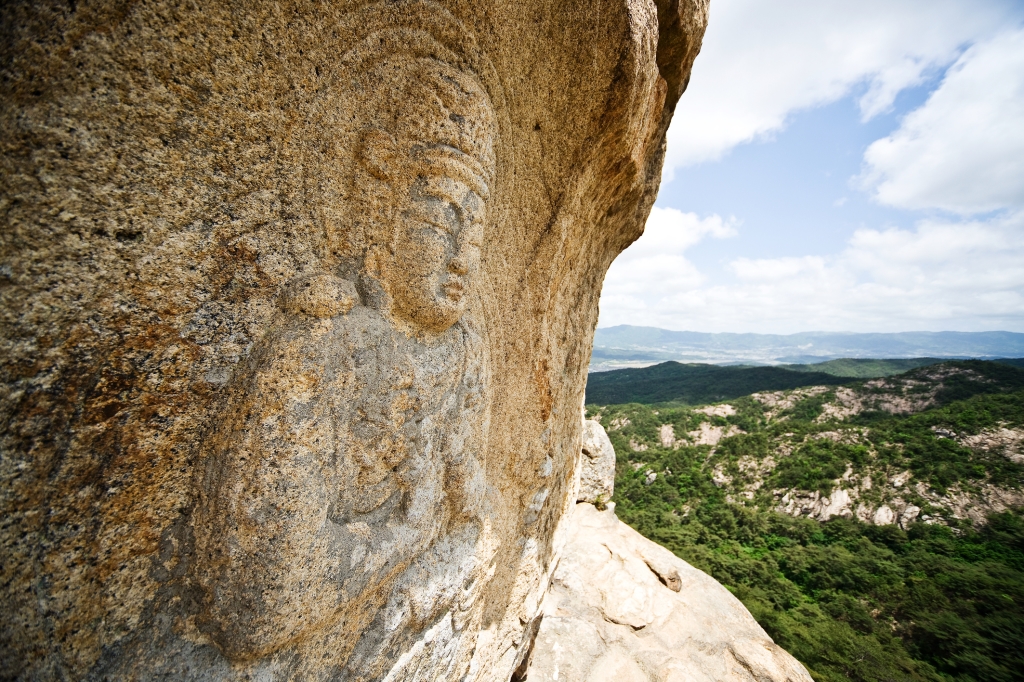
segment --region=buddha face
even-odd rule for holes
[[[420,327],[436,332],[445,330],[459,320],[466,310],[470,287],[479,265],[486,206],[482,197],[462,180],[440,175],[430,175],[416,179],[410,187],[405,210],[401,211],[395,229],[386,285],[392,299],[395,313]]]
[[[376,276],[388,295],[391,315],[420,329],[437,333],[448,329],[460,319],[467,309],[472,281],[479,266],[487,200],[494,173],[494,114],[487,94],[473,76],[434,59],[424,58],[408,64],[408,84],[399,98],[382,104],[384,110],[393,109],[396,115],[387,130],[373,127],[364,134],[360,160],[374,179],[366,194],[380,196],[390,223],[378,231],[379,238],[388,235],[374,246],[368,264],[370,274]]]

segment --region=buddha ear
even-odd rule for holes
[[[396,163],[398,155],[398,144],[394,137],[382,130],[374,128],[364,132],[361,142],[360,151],[360,160],[370,173],[381,180],[393,180],[396,170]]]

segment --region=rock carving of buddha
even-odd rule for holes
[[[473,283],[478,269],[493,168],[494,117],[487,94],[473,75],[432,58],[407,58],[401,65],[404,85],[390,130],[374,127],[364,132],[358,155],[363,186],[357,188],[375,209],[357,274],[348,279],[332,271],[301,275],[285,286],[276,317],[229,382],[226,400],[204,445],[193,525],[197,550],[192,576],[202,595],[199,625],[230,658],[245,659],[267,654],[316,631],[381,606],[390,587],[440,538],[477,538],[486,498],[481,462],[485,433],[487,368],[484,346],[473,318]]]

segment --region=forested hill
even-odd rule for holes
[[[845,384],[857,379],[879,378],[945,362],[934,358],[914,358],[910,359],[839,359],[810,365],[758,366],[728,366],[670,361],[647,367],[590,373],[586,393],[588,403],[605,404],[620,404],[634,402],[647,404],[670,403],[697,405],[739,397],[760,391],[785,390],[807,386]],[[1024,368],[1024,359],[999,359],[998,364]]]
[[[588,393],[587,414],[605,425],[617,453],[616,513],[624,521],[721,582],[737,595],[774,640],[803,662],[817,682],[905,680],[937,682],[1004,682],[1024,679],[1024,370],[998,363],[973,361],[924,366],[898,375],[839,386],[823,384],[786,390],[765,390],[708,405],[596,404]]]
[[[636,402],[648,404],[670,402],[695,405],[734,398],[765,390],[783,390],[814,385],[836,385],[846,383],[851,379],[818,372],[801,372],[775,367],[727,367],[704,364],[686,364],[670,361],[648,367],[592,373],[588,376],[586,399],[587,403],[612,404]]]
[[[843,358],[812,364],[790,364],[780,366],[786,369],[805,372],[819,372],[856,379],[867,379],[893,375],[908,371],[920,367],[938,364],[945,360],[934,358],[881,359]]]

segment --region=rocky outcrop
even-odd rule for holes
[[[947,429],[933,428],[937,436],[942,437],[953,438],[966,447],[1000,453],[1012,462],[1018,464],[1024,464],[1024,428],[1009,428],[1003,423],[994,428],[985,429],[974,435],[960,436]]]
[[[554,528],[575,501],[582,397],[602,278],[613,257],[640,235],[659,183],[666,129],[700,44],[707,17],[706,0],[616,0],[599,4],[548,0],[431,0],[59,2],[16,0],[0,6],[0,321],[0,588],[2,677],[18,679],[504,680],[522,660],[558,551]]]
[[[614,492],[616,457],[612,444],[603,427],[595,420],[584,420],[581,453],[581,479],[577,501],[600,505],[612,499]]]
[[[616,519],[613,503],[607,503],[614,491],[615,451],[603,428],[594,420],[584,420],[579,502],[561,521],[557,534],[563,547],[535,627],[532,643],[512,678],[513,682],[695,682],[706,681],[810,682],[810,678],[799,662],[775,645],[742,604],[718,582]],[[650,485],[658,475],[648,470],[645,482]]]
[[[543,604],[543,615],[532,650],[518,677],[529,682],[705,682],[810,682],[811,678],[801,664],[772,641],[738,599],[716,581],[616,519],[613,507],[602,513],[590,504],[580,503],[566,520],[566,546]]]

